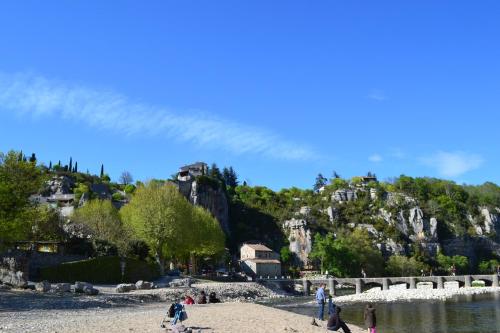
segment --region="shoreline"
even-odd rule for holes
[[[79,310],[69,309],[32,311],[0,312],[0,332],[10,333],[35,332],[81,333],[86,332],[107,332],[111,333],[134,332],[168,332],[159,326],[168,309],[168,303],[156,303],[147,305],[105,309],[98,308]],[[185,306],[189,317],[183,324],[195,333],[230,333],[239,332],[258,333],[281,332],[294,333],[299,332],[324,333],[326,329],[326,321],[318,322],[319,326],[311,326],[311,317],[253,303],[220,303],[218,304],[197,305]],[[352,324],[348,324],[353,333],[360,333],[366,330]]]

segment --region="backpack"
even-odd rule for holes
[[[171,304],[171,305],[168,311],[168,317],[170,318],[174,318],[175,314],[175,304]]]

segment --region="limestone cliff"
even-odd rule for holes
[[[229,220],[229,210],[228,199],[222,187],[209,183],[205,183],[198,181],[194,178],[192,178],[185,181],[179,181],[178,184],[180,192],[194,205],[198,205],[208,210],[218,220],[223,231],[228,235],[230,235]]]

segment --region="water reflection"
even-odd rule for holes
[[[378,330],[385,333],[413,333],[417,332],[436,333],[490,333],[495,332],[500,333],[500,293],[493,294],[458,296],[445,302],[441,301],[426,301],[383,304],[376,304]],[[357,304],[343,306],[343,317],[348,322],[363,326],[363,312],[364,304]],[[314,312],[314,304],[298,304],[285,306],[283,309],[299,313],[310,315]]]

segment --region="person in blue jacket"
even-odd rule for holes
[[[318,289],[316,293],[316,301],[318,305],[318,319],[320,320],[324,320],[324,308],[326,301],[325,290],[326,284],[322,283]]]

